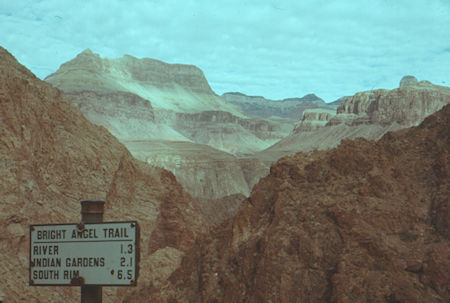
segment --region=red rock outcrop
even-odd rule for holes
[[[186,194],[170,172],[147,165],[134,159],[123,145],[103,127],[92,124],[82,115],[60,91],[37,78],[4,49],[0,48],[0,159],[0,227],[2,231],[0,238],[0,293],[5,293],[4,302],[61,302],[78,301],[79,287],[28,287],[29,225],[76,222],[80,220],[80,199],[106,199],[105,221],[137,220],[141,227],[141,261],[138,288],[150,283],[160,285],[178,265],[183,254],[193,245],[196,235],[203,231],[205,224],[190,196]],[[132,290],[131,288],[104,288],[104,302],[120,302],[122,297]]]
[[[345,140],[336,148],[331,150],[297,154],[280,160],[272,166],[270,174],[255,186],[250,197],[242,204],[236,216],[219,226],[207,236],[199,240],[194,248],[183,258],[180,268],[174,272],[163,287],[147,287],[129,296],[124,302],[405,302],[449,302],[450,260],[449,240],[450,166],[449,160],[450,136],[450,104],[427,119],[419,126],[387,134],[378,142],[363,139]]]

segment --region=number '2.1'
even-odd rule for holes
[[[123,267],[128,267],[133,266],[133,257],[129,257],[129,258],[128,262],[125,261],[127,261],[126,257],[121,257],[120,260],[120,266]]]

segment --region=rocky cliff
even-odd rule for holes
[[[59,90],[40,80],[19,63],[5,49],[0,48],[0,164],[0,225],[2,232],[0,238],[0,293],[5,293],[4,302],[69,302],[79,300],[79,287],[28,287],[29,224],[77,223],[80,219],[80,199],[106,199],[105,221],[137,220],[141,228],[141,274],[139,280],[140,286],[150,283],[157,285],[162,283],[178,265],[184,253],[193,245],[196,235],[204,231],[206,225],[194,201],[186,194],[170,172],[147,165],[134,159],[123,145],[104,128],[93,124],[86,119]],[[104,302],[119,302],[132,288],[104,288]],[[149,114],[152,110],[137,97],[136,105],[148,110],[142,114]],[[114,100],[120,106],[122,96],[118,94]]]
[[[225,100],[242,108],[243,112],[249,115],[265,118],[269,118],[275,116],[291,119],[297,121],[301,118],[304,110],[314,108],[322,108],[335,109],[338,103],[332,104],[327,104],[325,101],[313,94],[308,94],[301,98],[289,98],[281,100],[273,100],[267,99],[261,96],[248,96],[244,94],[236,92],[231,92],[221,95]]]
[[[205,145],[227,153],[230,159],[237,155],[249,154],[265,149],[288,134],[292,129],[292,123],[281,119],[266,121],[262,119],[246,117],[238,107],[227,102],[212,91],[202,71],[198,68],[190,65],[170,64],[151,59],[138,59],[127,55],[117,59],[103,58],[87,49],[71,61],[63,64],[57,72],[47,77],[46,81],[63,90],[68,97],[89,120],[105,127],[125,145],[136,158],[145,161],[155,158],[155,151],[142,149],[159,143],[172,141],[175,146],[180,142],[184,142],[186,146]],[[185,148],[177,152],[173,149],[169,150],[170,157],[161,157],[151,163],[171,170],[186,189],[193,195],[201,194],[203,198],[216,198],[240,193],[248,195],[250,184],[232,184],[241,181],[236,175],[243,175],[236,160],[228,163],[226,168],[216,164],[222,161],[223,153],[216,151],[206,154],[213,149],[197,147],[198,159],[203,157],[202,164],[195,168],[192,160],[186,160],[190,170],[171,169],[177,167],[176,159],[192,159],[191,155],[184,155]],[[218,176],[222,176],[223,184],[229,185],[218,187],[207,187],[215,183]],[[191,178],[193,170],[203,177]],[[194,185],[193,181],[204,180]]]
[[[174,272],[163,287],[149,287],[129,296],[125,302],[402,302],[448,302],[450,298],[448,290],[450,259],[449,224],[450,168],[448,158],[450,139],[450,104],[426,119],[420,126],[387,134],[378,142],[359,139],[355,141],[345,140],[337,148],[326,151],[302,153],[282,159],[272,166],[270,174],[259,182],[233,219],[227,221],[197,242],[194,249],[182,259],[180,268]]]
[[[399,88],[392,90],[384,90],[382,89],[358,93],[353,96],[348,98],[338,107],[336,119],[339,119],[338,123],[342,121],[349,125],[366,124],[371,124],[388,125],[394,123],[408,127],[419,124],[426,117],[442,108],[445,104],[450,103],[450,88],[442,86],[434,85],[427,81],[402,83]],[[405,82],[403,78],[401,82]]]
[[[140,59],[127,55],[117,59],[102,58],[88,49],[81,53],[75,58],[61,65],[60,69],[46,78],[46,80],[66,92],[75,92],[87,90],[102,91],[121,91],[134,93],[147,100],[151,100],[153,106],[157,108],[171,109],[183,112],[195,112],[207,109],[221,109],[239,114],[233,107],[229,106],[213,93],[202,71],[193,65],[169,64],[149,58]],[[197,96],[203,95],[203,99]]]
[[[345,99],[337,109],[335,113],[318,109],[311,109],[305,112],[301,122],[297,124],[291,134],[256,156],[260,159],[275,160],[285,155],[292,154],[299,151],[323,150],[337,146],[344,139],[352,139],[360,137],[377,140],[387,132],[417,125],[427,116],[437,111],[450,102],[450,87],[434,85],[427,81],[416,82],[402,79],[400,87],[392,90],[378,89],[359,93]]]
[[[330,120],[330,119],[336,115],[336,110],[324,109],[309,109],[304,111],[303,110],[302,118],[300,123],[296,124],[293,130],[294,133],[305,132],[312,131],[324,127]]]
[[[177,180],[182,184],[184,189],[196,197],[220,198],[237,193],[241,193],[247,196],[250,192],[249,185],[241,168],[239,160],[234,156],[224,152],[217,150],[205,145],[179,141],[130,141],[125,144],[132,150],[135,157],[143,160],[149,164],[164,168],[172,172],[177,176]]]
[[[197,143],[213,146],[218,149],[227,151],[238,156],[252,154],[257,151],[260,151],[262,146],[270,146],[286,136],[292,129],[292,122],[284,121],[280,118],[275,124],[272,120],[255,119],[247,118],[245,119],[235,116],[228,112],[218,111],[206,111],[196,114],[185,114],[181,113],[177,114],[176,128],[180,130],[180,133]]]

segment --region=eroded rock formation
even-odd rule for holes
[[[410,81],[396,89],[390,90],[380,89],[357,93],[353,96],[346,98],[337,109],[334,115],[330,111],[325,114],[323,109],[312,109],[305,112],[301,122],[297,124],[293,132],[288,136],[257,155],[258,159],[278,159],[285,155],[293,154],[299,151],[323,150],[337,146],[344,139],[352,139],[360,137],[377,140],[386,132],[417,125],[427,116],[437,111],[450,102],[450,87],[434,85],[427,81],[414,82]]]
[[[182,256],[193,245],[196,235],[204,231],[206,224],[191,197],[185,193],[173,174],[163,169],[152,167],[134,159],[125,147],[105,129],[88,121],[59,90],[40,80],[19,63],[5,49],[0,48],[0,164],[0,225],[2,232],[0,238],[0,289],[5,295],[4,302],[67,302],[79,300],[79,287],[28,287],[29,224],[71,223],[80,221],[80,199],[106,199],[105,221],[137,220],[141,227],[141,287],[147,283],[161,284],[179,264]],[[132,289],[128,288],[104,288],[104,302],[119,302]],[[122,96],[118,95],[115,100],[120,105]],[[135,99],[136,104],[143,105],[142,100]],[[151,112],[151,107],[144,105],[145,109]]]
[[[426,119],[420,126],[387,134],[378,142],[363,139],[343,141],[337,148],[326,151],[302,153],[282,159],[272,166],[270,174],[257,184],[234,218],[225,222],[196,243],[195,247],[184,257],[179,268],[172,274],[163,287],[150,287],[130,295],[125,302],[385,302],[449,302],[448,288],[450,260],[449,239],[449,198],[450,165],[449,160],[450,104],[443,109]]]
[[[249,184],[246,179],[239,160],[235,157],[227,153],[217,150],[205,145],[191,143],[187,142],[159,141],[152,140],[150,141],[141,141],[127,142],[127,146],[131,149],[136,157],[143,160],[149,164],[164,168],[172,172],[177,176],[177,180],[182,184],[184,189],[196,197],[220,198],[237,193],[241,193],[247,196],[250,192]]]
[[[370,124],[387,125],[395,123],[407,127],[419,124],[427,116],[437,111],[450,102],[450,88],[442,86],[434,85],[427,81],[422,81],[418,82],[410,82],[406,85],[401,85],[398,89],[388,90],[382,89],[358,93],[353,96],[348,98],[338,107],[336,119],[342,119],[347,125]]]
[[[330,120],[330,119],[336,115],[336,110],[326,109],[311,109],[303,111],[303,112],[301,121],[295,127],[293,131],[295,133],[312,131],[324,127]]]
[[[145,161],[152,159],[152,163],[171,170],[190,193],[207,199],[237,194],[248,194],[252,184],[239,183],[244,180],[236,156],[251,154],[268,147],[287,135],[292,129],[292,123],[280,119],[267,121],[262,119],[246,117],[238,107],[227,102],[212,91],[202,71],[195,66],[175,64],[169,64],[153,59],[138,59],[128,55],[117,59],[103,58],[87,49],[71,61],[63,64],[57,72],[47,77],[47,81],[64,91],[81,112],[91,121],[105,127],[125,145],[136,158]],[[163,140],[167,146],[183,142],[191,147],[196,145],[198,159],[203,158],[198,166],[193,165],[191,153],[184,156],[182,148],[178,153],[173,148],[169,150],[170,156],[165,157],[156,155],[154,150],[149,148],[153,145],[161,146]],[[229,153],[228,158],[232,159],[225,167],[218,165],[224,156],[224,152]],[[207,187],[216,183],[219,176],[224,186]],[[179,163],[182,159],[184,169],[175,169]],[[194,171],[201,177],[191,178]],[[209,145],[203,148],[199,145]],[[165,154],[160,148],[161,155]]]
[[[289,98],[281,100],[273,100],[267,99],[261,96],[248,96],[244,94],[236,92],[222,94],[224,95],[221,96],[229,102],[238,106],[248,115],[269,118],[275,116],[292,119],[292,120],[297,121],[301,119],[303,110],[315,108],[336,109],[337,104],[327,104],[325,101],[313,94],[308,94],[301,98]]]

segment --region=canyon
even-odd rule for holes
[[[313,94],[306,95],[301,98],[288,98],[281,100],[273,100],[267,99],[261,96],[250,96],[237,92],[226,93],[221,96],[229,102],[240,107],[247,115],[256,116],[264,118],[270,118],[274,116],[291,119],[297,121],[301,119],[304,110],[316,108],[331,109],[335,109],[344,100],[340,99],[335,102],[327,103],[325,101]]]
[[[193,65],[169,64],[150,58],[138,59],[128,55],[115,59],[103,58],[87,49],[60,67],[56,72],[48,76],[45,80],[63,91],[77,108],[91,121],[108,129],[138,159],[171,171],[187,192],[199,199],[218,199],[239,195],[247,196],[260,178],[266,176],[272,163],[282,157],[301,151],[322,150],[337,146],[342,139],[362,137],[375,140],[390,131],[418,124],[428,115],[450,102],[448,88],[434,85],[426,81],[419,82],[412,76],[407,77],[400,88],[392,90],[377,90],[359,93],[327,103],[313,94],[276,101],[240,93],[225,93],[220,97],[212,91],[202,71]]]
[[[448,302],[449,260],[449,146],[450,88],[405,76],[397,89],[380,89],[357,93],[330,104],[314,95],[277,101],[235,93],[218,96],[211,89],[202,71],[191,65],[169,64],[153,59],[138,59],[128,55],[117,59],[106,59],[87,49],[42,82],[6,50],[0,47],[0,191],[3,201],[0,205],[0,225],[4,231],[0,237],[0,292],[5,302],[52,302],[71,301],[79,297],[79,288],[28,286],[29,224],[79,222],[80,200],[97,199],[106,200],[105,221],[138,220],[141,230],[141,257],[139,283],[136,288],[104,287],[104,302]]]
[[[291,133],[272,146],[254,155],[259,159],[266,161],[274,161],[286,155],[292,155],[300,151],[325,150],[337,146],[344,139],[364,138],[378,141],[387,132],[418,125],[425,118],[450,103],[450,87],[435,85],[427,81],[414,81],[415,77],[405,76],[400,82],[400,87],[392,90],[380,89],[356,93],[355,95],[348,97],[337,107],[336,111],[321,108],[315,109],[308,109],[303,112],[301,121],[297,123]]]
[[[4,49],[0,48],[0,147],[0,226],[3,231],[0,237],[0,293],[4,293],[4,302],[69,302],[79,297],[79,287],[28,287],[29,224],[38,224],[80,222],[80,201],[86,199],[97,199],[106,200],[105,211],[105,221],[138,220],[141,230],[141,270],[140,279],[149,283],[162,283],[178,265],[184,253],[191,248],[197,235],[205,232],[209,223],[202,215],[196,202],[185,192],[172,173],[146,164],[135,159],[121,143],[103,127],[90,123],[62,92],[36,77]],[[120,302],[131,288],[109,288],[104,290],[104,302]]]
[[[165,284],[159,287],[151,286],[135,292],[126,298],[125,302],[149,301],[154,302],[449,302],[448,288],[450,260],[449,241],[449,184],[450,104],[437,113],[427,118],[419,126],[385,134],[378,142],[363,139],[345,140],[337,147],[326,151],[315,151],[284,157],[272,166],[269,174],[254,187],[251,194],[241,205],[236,215],[197,239],[195,246],[183,257],[180,267],[172,273]]]
[[[77,108],[91,121],[106,128],[126,146],[133,156],[143,161],[171,170],[189,193],[200,198],[220,198],[237,194],[248,195],[253,183],[248,183],[243,166],[248,167],[256,161],[255,172],[259,173],[261,164],[256,160],[240,160],[238,156],[251,154],[270,146],[285,136],[292,130],[293,121],[269,120],[246,116],[239,107],[227,102],[212,91],[201,70],[191,65],[169,64],[152,59],[138,59],[128,55],[117,59],[102,58],[88,49],[79,54],[76,58],[63,64],[58,71],[48,76],[45,80],[63,91]],[[257,180],[259,175],[249,179]]]

